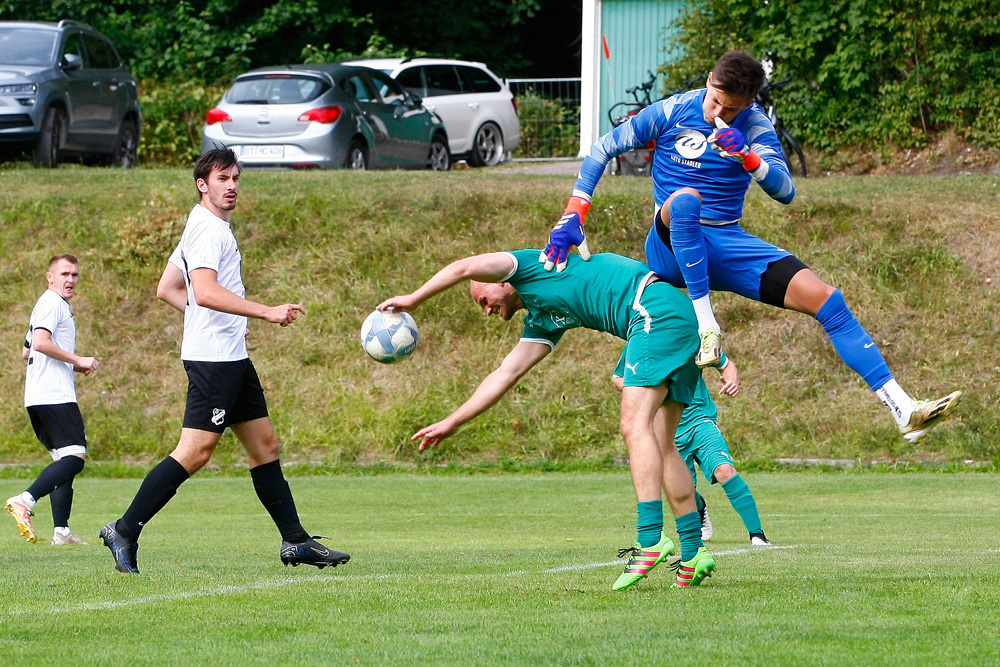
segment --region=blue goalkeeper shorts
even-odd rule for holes
[[[756,301],[784,308],[784,296],[791,278],[807,266],[789,252],[748,233],[737,222],[720,226],[702,225],[701,229],[706,246],[710,290],[732,292]],[[669,228],[661,222],[658,215],[646,239],[645,252],[648,265],[662,279],[680,289],[686,286],[669,241]]]

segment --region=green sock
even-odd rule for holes
[[[702,496],[695,490],[695,496],[697,508],[700,516],[703,513],[706,507],[706,504]]]
[[[694,557],[698,550],[704,545],[701,536],[701,520],[697,511],[680,516],[676,517],[675,521],[681,548],[681,561],[685,562]]]
[[[721,484],[733,507],[740,515],[748,532],[752,534],[762,531],[761,523],[756,503],[747,485],[737,473],[733,478]]]
[[[637,541],[641,547],[651,547],[660,541],[663,528],[663,505],[662,500],[638,502],[637,506],[637,530],[638,534]]]

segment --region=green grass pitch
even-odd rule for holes
[[[254,496],[249,478],[192,478],[146,529],[139,547],[140,576],[119,575],[96,535],[101,525],[121,514],[140,481],[78,478],[72,525],[90,545],[52,548],[48,499],[35,508],[39,544],[27,545],[6,516],[0,535],[4,563],[0,586],[0,662],[5,664],[424,665],[752,665],[995,664],[1000,624],[1000,478],[993,474],[748,474],[773,549],[750,548],[741,523],[719,487],[703,488],[717,532],[709,546],[719,561],[716,574],[697,589],[671,590],[672,572],[663,565],[634,588],[615,594],[610,589],[623,564],[614,553],[634,540],[634,497],[626,469],[618,473],[523,476],[355,476],[290,478],[306,530],[330,537],[328,545],[351,552],[353,561],[336,569],[284,568],[278,560],[279,536]],[[22,491],[25,480],[0,480],[0,498]]]

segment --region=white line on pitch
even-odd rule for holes
[[[71,606],[55,607],[47,609],[16,609],[2,612],[8,616],[74,613],[84,611],[106,611],[159,602],[167,602],[244,593],[254,590],[269,590],[307,583],[325,583],[337,581],[392,578],[402,576],[393,574],[367,575],[348,575],[335,578],[318,574],[311,576],[293,579],[270,579],[244,585],[226,585],[201,590],[170,594],[150,595],[123,600],[86,603]],[[542,570],[537,573],[548,574],[591,569],[621,565],[622,560],[606,562],[564,566]],[[765,547],[751,547],[726,551],[712,552],[716,556],[735,555],[774,549],[793,549],[795,545]],[[512,571],[505,576],[525,576],[533,573],[526,571]]]
[[[543,570],[545,574],[584,570],[614,566],[622,566],[622,561],[620,560],[606,562],[564,566]],[[758,547],[750,547],[724,551],[712,552],[712,556],[721,556],[738,555],[748,553],[779,549],[792,549],[798,547],[795,545],[773,545],[766,547],[762,546]]]

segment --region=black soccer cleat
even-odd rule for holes
[[[110,550],[115,562],[115,568],[120,572],[132,574],[139,574],[137,563],[138,542],[129,540],[116,531],[116,521],[112,521],[100,530],[99,537]]]
[[[321,569],[327,566],[335,567],[348,562],[350,558],[349,554],[330,549],[319,543],[315,539],[327,539],[320,536],[316,536],[296,543],[286,541],[282,543],[280,554],[281,561],[286,565],[298,566],[300,564],[306,564],[315,566]]]

